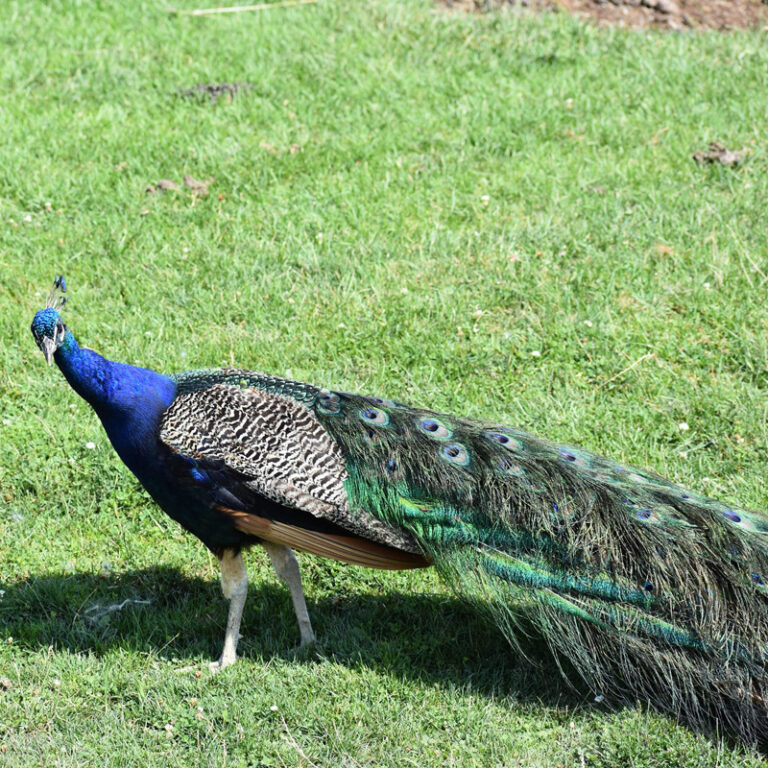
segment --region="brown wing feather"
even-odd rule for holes
[[[219,506],[218,510],[232,518],[237,529],[245,533],[257,536],[267,541],[288,546],[303,551],[355,565],[387,570],[400,570],[427,567],[432,563],[421,555],[402,551],[358,537],[314,531],[258,516],[251,513]]]
[[[350,511],[345,485],[348,475],[341,449],[309,408],[291,398],[262,391],[257,388],[218,384],[207,388],[180,394],[164,414],[160,427],[160,440],[176,452],[200,459],[221,461],[247,479],[243,482],[251,490],[282,505],[300,510],[344,528],[357,540],[369,539],[382,545],[420,555],[420,550],[408,533],[389,526],[362,510]]]

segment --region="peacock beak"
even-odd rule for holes
[[[49,337],[44,337],[42,340],[40,345],[47,363],[50,366],[53,360],[53,356],[56,350],[57,345],[54,339]]]

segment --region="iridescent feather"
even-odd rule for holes
[[[752,740],[768,731],[766,658],[768,651],[768,516],[728,506],[695,494],[652,473],[621,465],[579,448],[551,443],[516,430],[403,407],[378,407],[385,415],[372,441],[360,416],[371,400],[338,392],[337,412],[317,416],[341,447],[349,475],[346,484],[351,510],[366,510],[391,527],[407,531],[458,592],[489,607],[513,644],[522,617],[536,625],[554,652],[567,658],[596,692],[648,701],[697,725],[724,724]]]

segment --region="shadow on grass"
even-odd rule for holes
[[[523,701],[535,701],[550,707],[573,706],[590,699],[569,688],[555,670],[554,661],[544,652],[541,640],[526,639],[525,658],[511,649],[502,635],[481,612],[446,596],[394,593],[382,595],[342,595],[308,602],[322,657],[351,668],[366,667],[412,679],[472,690],[487,696],[510,696]],[[160,567],[103,577],[83,573],[50,575],[2,585],[6,593],[0,602],[0,637],[12,636],[15,646],[34,650],[50,647],[100,655],[116,647],[154,653],[163,658],[190,665],[219,656],[228,608],[217,583],[186,577],[174,568]],[[282,657],[307,662],[291,650],[298,643],[298,630],[288,594],[280,585],[252,583],[243,622],[240,656],[255,659]]]

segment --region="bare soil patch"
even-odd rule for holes
[[[504,6],[528,8],[537,11],[563,10],[592,20],[599,24],[629,27],[658,27],[676,30],[691,28],[705,28],[723,30],[755,27],[768,28],[768,0],[443,0],[444,5],[452,8],[483,11]]]

